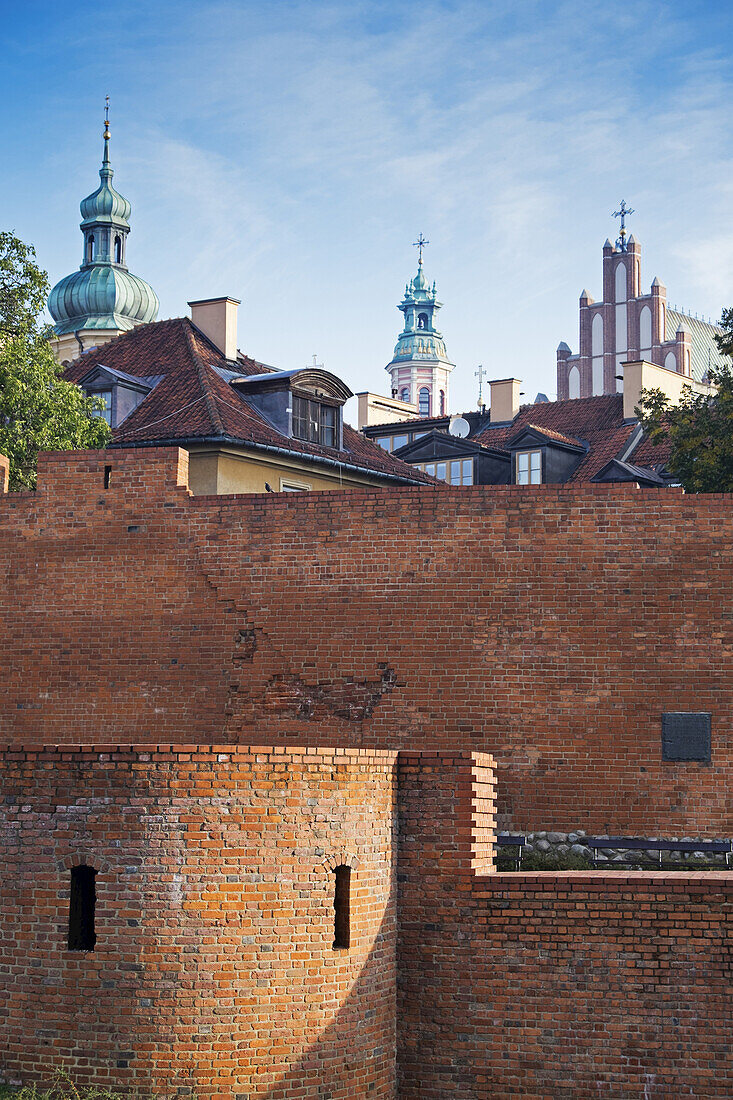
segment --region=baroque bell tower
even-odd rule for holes
[[[442,334],[435,326],[435,315],[442,305],[437,299],[435,283],[429,284],[424,273],[422,251],[427,242],[421,233],[414,246],[418,248],[418,270],[416,276],[406,285],[404,297],[398,308],[404,314],[404,327],[398,338],[392,359],[385,369],[390,373],[392,397],[417,405],[420,416],[440,416],[448,414],[448,390],[449,376],[455,365],[448,359]]]
[[[159,303],[156,294],[147,282],[130,272],[126,264],[127,240],[130,229],[131,204],[112,185],[113,171],[110,158],[109,97],[107,97],[105,111],[102,164],[99,172],[101,185],[81,203],[83,247],[82,263],[79,269],[61,280],[50,292],[48,307],[55,323],[51,345],[58,361],[64,363],[75,359],[88,349],[105,343],[137,325],[152,322],[157,315]]]

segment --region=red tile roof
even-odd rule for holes
[[[638,466],[643,466],[654,467],[664,465],[668,462],[671,452],[670,444],[668,439],[662,440],[659,444],[655,445],[648,436],[645,436],[633,452],[633,463]]]
[[[547,427],[544,427],[532,422],[527,422],[520,425],[518,431],[525,429],[532,429],[537,432],[548,438],[559,442],[577,446],[578,442],[577,438],[573,438]]]
[[[506,449],[506,442],[522,428],[532,426],[546,433],[554,433],[563,441],[588,443],[590,448],[570,478],[571,482],[587,482],[612,458],[616,457],[627,443],[636,425],[632,423],[624,423],[623,410],[623,396],[619,394],[535,404],[522,406],[512,424],[494,428],[487,428],[473,438],[483,446],[494,449]],[[634,454],[632,461],[639,465],[638,455]]]
[[[216,368],[233,371],[243,375],[272,373],[272,368],[240,354],[235,364],[227,361],[215,346],[188,318],[178,318],[141,326],[83,355],[65,370],[64,378],[78,383],[96,365],[109,367],[139,377],[159,376],[160,380],[134,411],[113,432],[113,444],[130,445],[167,441],[184,443],[196,440],[226,437],[247,446],[286,449],[294,454],[346,463],[372,474],[389,476],[411,482],[435,483],[433,478],[399,460],[346,424],[343,428],[343,449],[339,450],[285,436],[274,428],[237,394]]]

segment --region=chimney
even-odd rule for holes
[[[505,422],[513,421],[519,410],[519,402],[521,381],[514,378],[489,381],[491,395],[490,402],[490,423]]]
[[[192,323],[198,328],[215,344],[227,360],[237,360],[237,313],[240,300],[229,297],[222,297],[188,302],[191,312]]]

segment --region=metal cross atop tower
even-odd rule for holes
[[[482,365],[479,365],[478,370],[474,372],[479,381],[478,406],[481,407],[483,403],[482,400],[482,387],[483,379],[487,373],[484,369]]]
[[[105,118],[104,123],[105,127],[104,136],[105,138],[109,139],[109,101],[110,103],[109,95],[105,95]]]
[[[621,218],[619,237],[616,242],[622,251],[626,251],[626,240],[625,217],[635,212],[632,208],[626,208],[625,200],[621,200],[619,211],[614,212],[612,216]]]
[[[422,251],[424,246],[430,243],[429,240],[425,239],[421,231],[416,242],[412,242],[414,247],[418,247],[419,251],[419,264],[422,265]]]

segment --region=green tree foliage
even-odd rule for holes
[[[672,405],[660,389],[643,390],[636,413],[653,444],[668,443],[671,449],[668,467],[688,492],[733,492],[733,369],[729,363],[710,370],[710,381],[718,387],[713,395],[694,393],[689,386],[685,386],[678,404]],[[721,322],[723,333],[715,339],[723,353],[733,357],[733,307],[723,311]]]
[[[716,341],[721,351],[725,354],[733,358],[733,307],[723,309],[721,320],[722,335],[716,337]]]
[[[48,278],[35,262],[35,251],[9,232],[0,232],[0,451],[10,459],[10,489],[35,488],[38,450],[61,450],[104,447],[110,438],[110,428],[97,414],[102,407],[98,399],[90,399],[75,385],[64,381],[47,340],[48,333],[39,320],[48,292]]]

